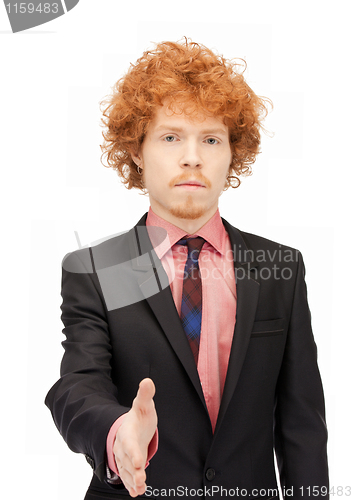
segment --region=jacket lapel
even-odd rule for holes
[[[215,431],[215,437],[221,424],[235,389],[240,375],[248,346],[257,307],[260,285],[252,276],[252,270],[256,268],[257,264],[252,259],[253,255],[238,230],[222,219],[230,238],[232,249],[234,253],[234,262],[237,299],[236,320],[226,379]]]
[[[152,246],[145,223],[146,223],[146,214],[128,234],[132,268],[135,272],[140,290],[151,308],[176,354],[192,382],[207,412],[207,407],[204,398],[194,358],[180,320],[172,295],[167,274],[164,269]]]

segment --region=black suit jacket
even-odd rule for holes
[[[155,403],[158,416],[159,448],[147,469],[148,499],[160,496],[211,496],[217,498],[246,496],[250,498],[270,498],[277,495],[273,449],[276,453],[282,486],[299,499],[313,497],[313,486],[320,488],[320,499],[328,484],[326,446],[327,438],[323,392],[317,364],[317,352],[311,328],[302,257],[298,251],[238,230],[223,220],[233,248],[237,295],[236,322],[227,375],[216,427],[213,434],[195,363],[171,294],[166,273],[154,252],[146,231],[146,214],[132,230],[89,249],[81,249],[68,255],[63,262],[62,296],[62,317],[66,337],[60,379],[49,391],[46,400],[58,428],[71,450],[85,454],[95,472],[86,499],[125,498],[128,494],[123,485],[112,486],[106,480],[106,437],[113,422],[130,408],[141,380],[149,376],[156,385]],[[222,314],[222,303],[215,306]]]

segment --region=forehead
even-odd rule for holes
[[[228,128],[224,123],[221,117],[216,117],[207,115],[201,111],[195,114],[190,115],[183,112],[180,106],[173,106],[173,110],[165,104],[163,106],[159,106],[154,113],[154,115],[149,127],[149,130],[154,131],[174,126],[175,127],[185,129],[211,130],[216,129],[219,133],[223,132],[224,134],[228,134]]]

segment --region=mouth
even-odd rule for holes
[[[202,183],[198,181],[194,180],[186,180],[188,181],[183,181],[176,184],[175,187],[178,187],[183,188],[189,190],[195,190],[207,187]]]

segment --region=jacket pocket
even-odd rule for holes
[[[279,319],[259,321],[255,321],[252,330],[251,337],[272,336],[278,335],[282,335],[284,331],[284,318],[279,318]]]

